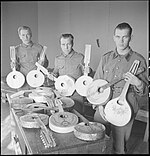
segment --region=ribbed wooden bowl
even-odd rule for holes
[[[95,122],[89,122],[89,124],[87,124],[83,122],[82,122],[78,124],[74,127],[74,135],[79,139],[87,141],[92,141],[104,138],[105,134],[105,126],[103,124]]]
[[[23,116],[20,117],[20,121],[22,126],[25,128],[40,128],[39,124],[35,121],[35,119],[37,116],[38,115],[43,123],[45,124],[43,125],[47,125],[48,123],[49,116],[44,114],[34,113],[30,114],[27,114]]]

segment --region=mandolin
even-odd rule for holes
[[[14,66],[12,70],[14,70],[8,74],[6,78],[6,81],[9,87],[16,89],[17,89],[23,86],[24,82],[25,82],[25,78],[23,74],[21,72],[17,71],[16,72],[16,67]],[[10,55],[11,61],[15,63],[16,61],[15,50],[15,46],[10,46]]]
[[[45,80],[45,76],[43,74],[38,67],[37,70],[32,70],[27,74],[26,78],[27,82],[30,86],[34,88],[42,86]],[[47,47],[45,45],[43,48],[42,54],[41,52],[40,58],[38,62],[39,64],[44,60]]]
[[[88,101],[93,104],[98,105],[105,105],[107,103],[111,96],[111,90],[110,86],[111,86],[116,83],[122,80],[116,79],[113,81],[109,83],[105,80],[101,79],[96,79],[98,80],[94,80],[88,87],[87,92],[87,96],[86,96]]]
[[[111,87],[113,85],[116,83],[117,83],[123,80],[125,78],[118,79],[120,78],[117,78],[108,83],[107,81],[103,79],[99,79],[95,80],[92,82],[91,83],[88,87],[87,90],[87,96],[86,96],[88,101],[92,104],[97,105],[105,105],[110,99],[112,94]],[[142,67],[140,67],[137,72],[136,75],[137,75],[143,72],[144,70],[144,68]]]
[[[122,92],[119,97],[113,99],[108,102],[105,107],[104,110],[106,116],[105,117],[107,121],[114,125],[119,126],[123,126],[125,125],[130,121],[132,112],[131,113],[131,109],[126,99],[126,94],[128,90],[130,84],[130,80],[128,80],[125,84],[123,89]],[[129,71],[130,72],[135,75],[136,73],[140,62],[137,60],[135,60],[132,65]]]
[[[36,65],[40,71],[41,70],[45,75],[47,75],[50,80],[55,81],[55,86],[56,90],[58,90],[61,94],[63,96],[70,96],[74,93],[75,89],[75,80],[71,77],[67,75],[62,75],[57,78],[48,72],[48,70],[37,62],[36,61]]]
[[[87,90],[88,86],[92,83],[93,79],[92,77],[88,76],[88,75],[87,71],[84,71],[84,75],[83,75],[77,79],[76,83],[75,81],[75,86],[77,93],[81,95],[82,96],[86,96],[87,94]],[[85,69],[87,68],[90,61],[91,47],[91,45],[85,45],[85,56],[84,61],[85,65]]]

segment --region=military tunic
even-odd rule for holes
[[[137,74],[136,76],[140,79],[142,83],[140,88],[142,88],[139,90],[134,86],[130,84],[126,95],[126,99],[128,102],[132,111],[132,115],[130,120],[125,126],[121,126],[121,127],[113,125],[103,119],[100,114],[97,106],[96,111],[94,115],[94,119],[95,121],[103,123],[106,127],[106,134],[109,135],[112,129],[113,145],[113,152],[116,154],[121,154],[125,153],[126,147],[126,143],[128,140],[130,136],[134,119],[139,108],[138,99],[137,101],[137,96],[141,96],[148,93],[147,91],[148,89],[147,68],[146,61],[143,56],[136,52],[132,51],[131,47],[130,50],[126,55],[119,55],[117,51],[115,50],[111,51],[107,53],[102,56],[98,67],[94,76],[94,80],[99,79],[103,79],[109,82],[117,78],[118,79],[122,79],[124,74],[129,71],[130,68],[135,59],[140,61],[140,65],[138,69]],[[126,82],[124,79],[117,83],[112,86],[111,85],[112,92],[112,96],[111,98],[113,99],[119,96],[121,93]]]
[[[34,64],[38,61],[43,48],[40,44],[34,43],[32,42],[28,45],[26,45],[23,43],[15,47],[16,57],[16,70],[19,71],[26,77],[27,74],[32,70],[33,70],[37,69],[36,65]],[[26,81],[25,83],[19,90],[25,89],[29,89],[33,87],[30,87],[27,83]],[[49,66],[48,65],[48,61],[46,56],[45,55],[45,59],[43,64],[41,64],[45,67]]]
[[[66,56],[65,56],[62,54],[61,54],[57,56],[56,55],[55,62],[55,67],[53,71],[54,74],[58,76],[65,75],[67,75],[73,78],[74,78],[75,81],[81,76],[83,75],[83,65],[82,67],[84,60],[84,55],[80,53],[78,53],[73,50],[72,49],[71,53],[70,53]],[[72,96],[70,96],[75,102],[74,108],[82,114],[83,106],[83,101],[84,103],[83,99],[84,100],[82,96],[81,96],[75,91]]]

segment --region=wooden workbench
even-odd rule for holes
[[[87,154],[91,153],[106,154],[111,152],[112,140],[110,139],[106,136],[102,139],[94,141],[83,141],[75,137],[74,132],[66,133],[65,134],[53,132],[53,137],[55,138],[56,146],[57,147],[53,147],[45,148],[43,143],[40,137],[40,129],[32,128],[33,129],[24,128],[21,126],[20,119],[19,121],[20,116],[24,115],[24,112],[18,112],[11,107],[10,93],[8,93],[7,96],[10,106],[11,124],[13,129],[12,132],[12,137],[16,151],[16,154],[65,154],[83,154],[81,153]],[[78,121],[81,121],[80,117]],[[49,126],[46,127],[49,128]]]

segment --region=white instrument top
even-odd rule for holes
[[[9,87],[16,89],[17,89],[23,86],[24,82],[25,82],[25,78],[23,74],[21,72],[17,71],[16,72],[16,68],[14,65],[13,71],[8,74],[6,78],[6,81]],[[14,46],[10,46],[10,57],[13,63],[14,62],[15,64],[16,60],[15,51],[15,47]]]
[[[87,96],[87,92],[88,86],[92,83],[93,79],[93,78],[87,75],[89,74],[85,71],[83,76],[79,77],[76,82],[75,85],[76,90],[78,93],[79,94],[82,96]],[[87,68],[90,61],[91,49],[91,45],[86,44],[85,47],[85,56],[84,58],[85,68]]]
[[[56,91],[57,90],[60,92],[62,96],[70,96],[74,93],[75,89],[75,80],[72,78],[66,75],[61,75],[63,76],[60,76],[56,79],[55,84]]]
[[[45,80],[45,76],[42,74],[43,73],[38,70],[33,70],[29,72],[26,77],[27,82],[30,86],[34,88],[39,87],[42,85],[43,85],[43,84]]]

